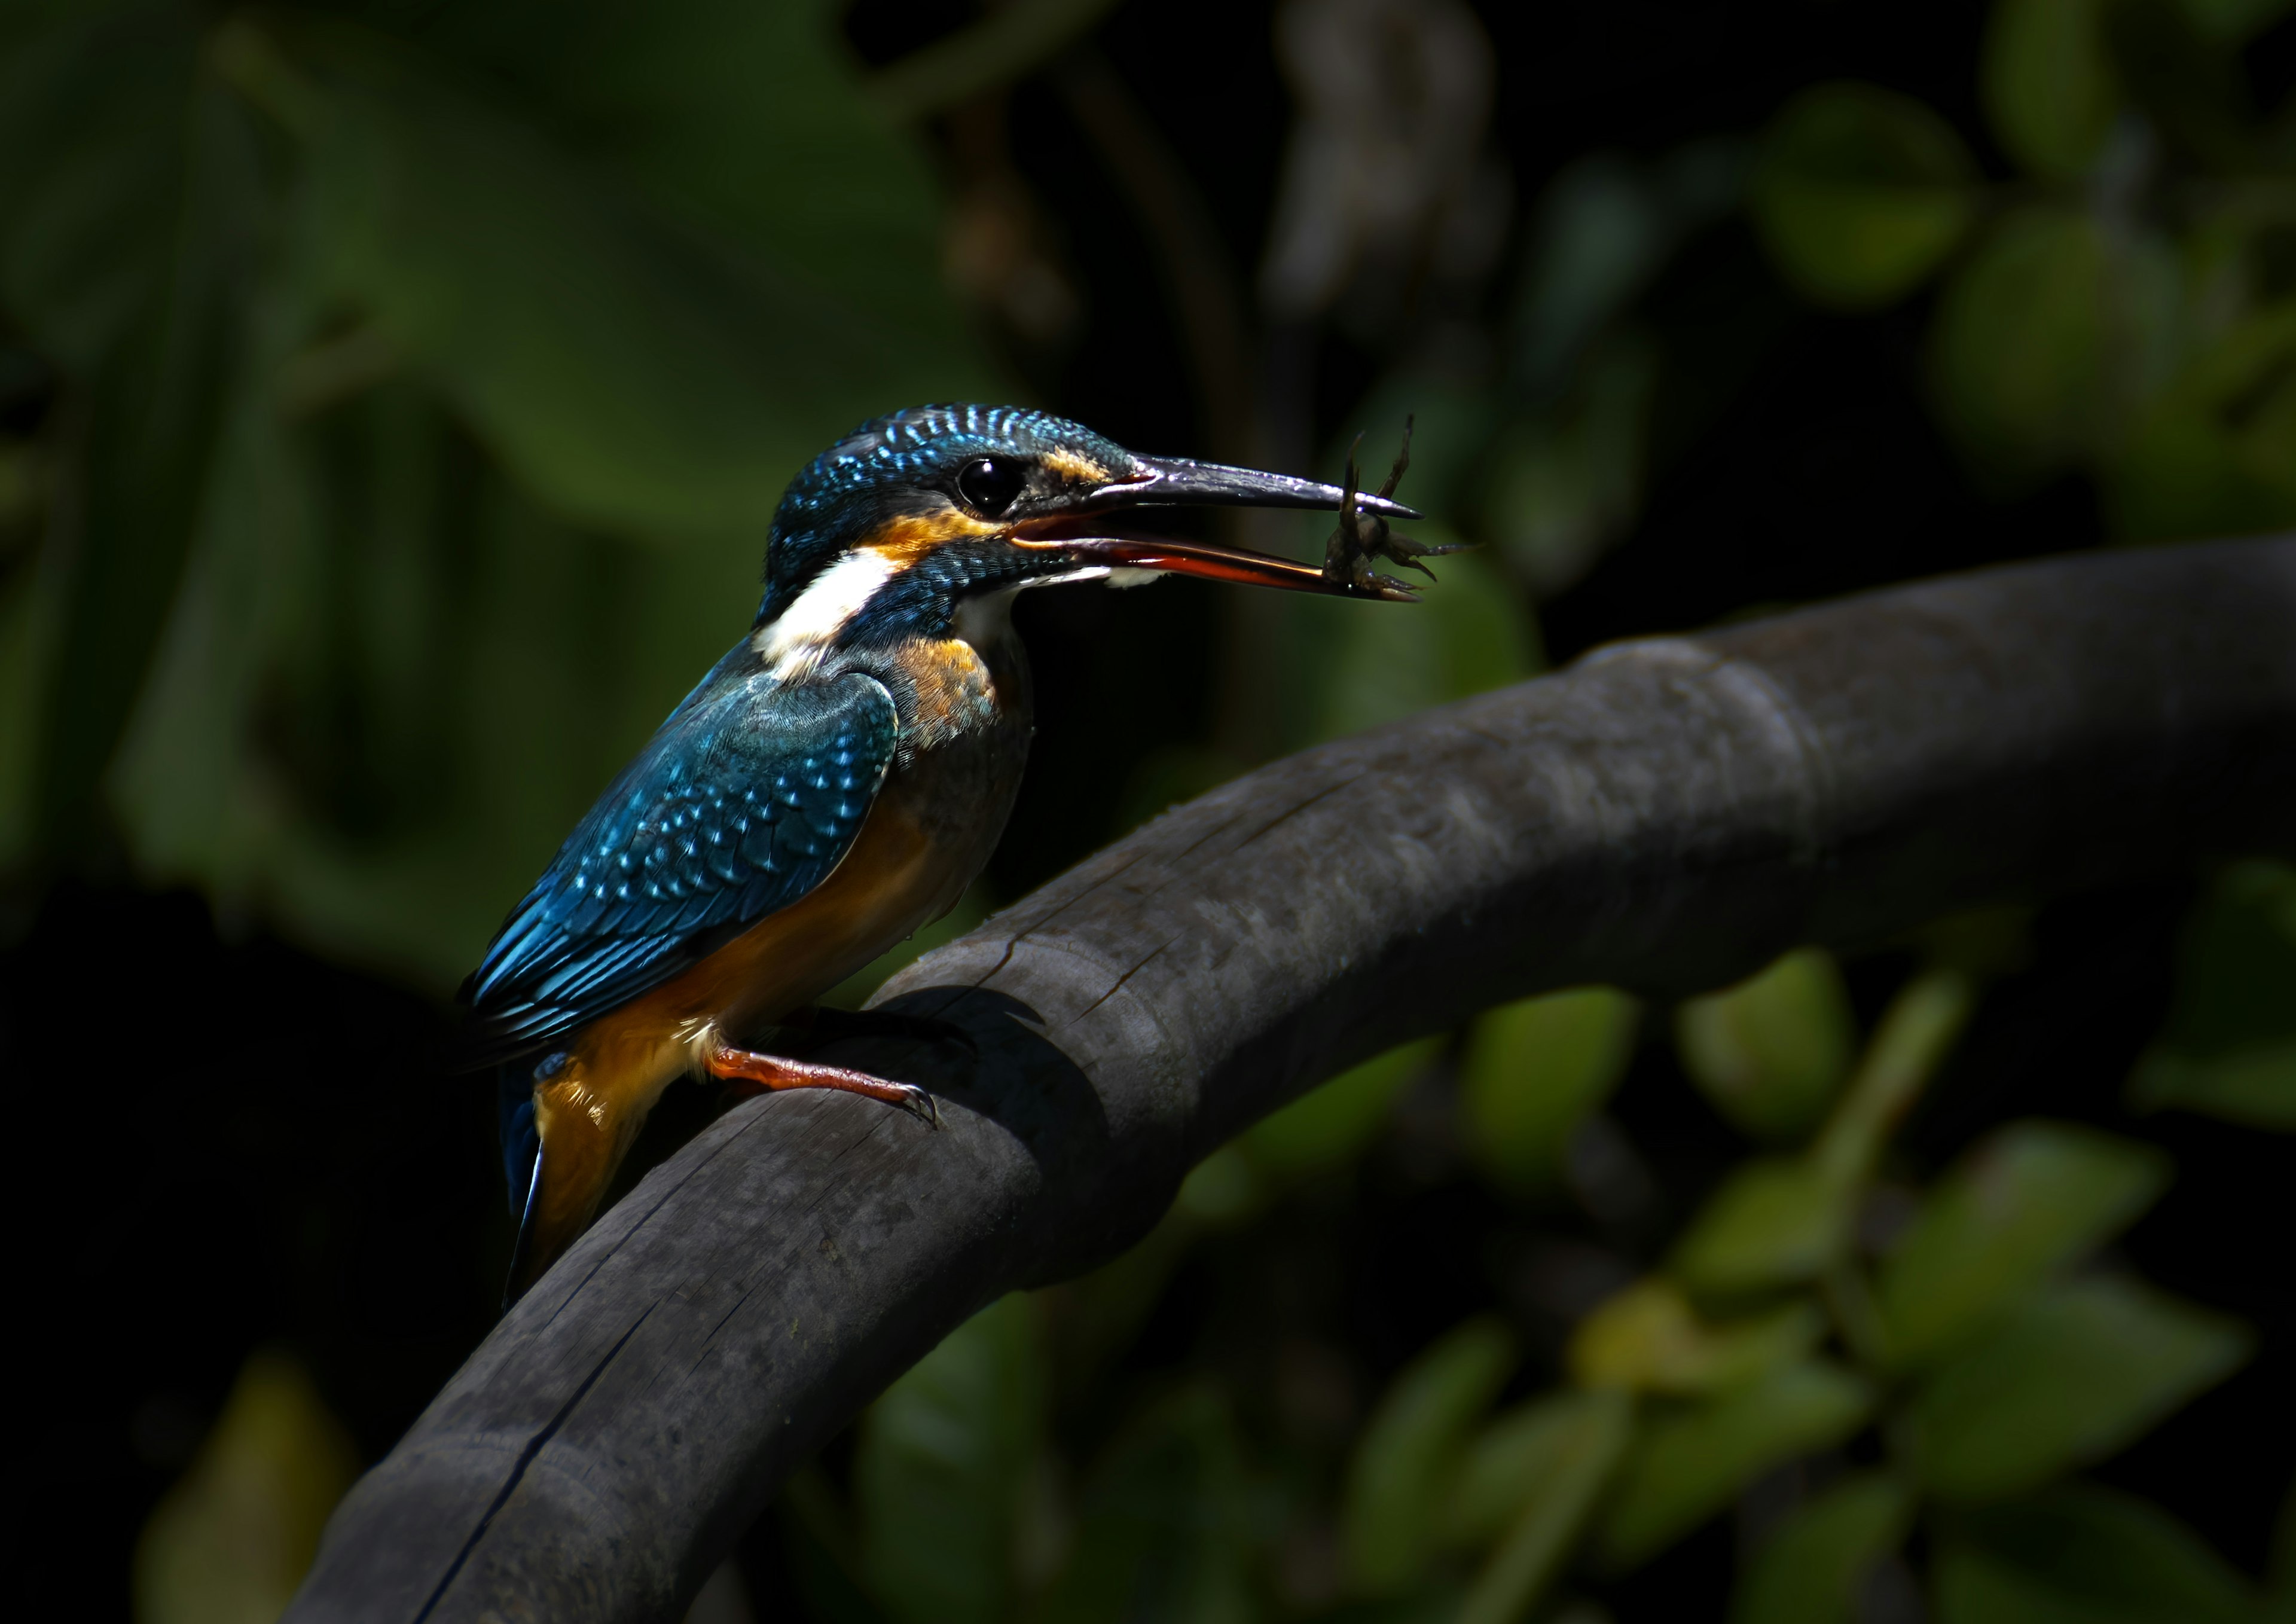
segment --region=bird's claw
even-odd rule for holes
[[[903,1097],[892,1102],[896,1108],[913,1115],[938,1132],[943,1126],[938,1109],[937,1099],[928,1089],[914,1085],[900,1085],[905,1091]]]
[[[1373,570],[1372,560],[1382,558],[1437,578],[1423,560],[1464,550],[1472,544],[1423,544],[1394,532],[1383,516],[1362,514],[1357,499],[1361,485],[1358,458],[1360,434],[1349,455],[1338,528],[1327,542],[1323,575],[1359,595],[1401,602],[1418,602],[1418,595],[1407,583]],[[1401,449],[1376,495],[1392,498],[1407,467],[1414,420],[1407,415]]]

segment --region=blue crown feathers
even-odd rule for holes
[[[1120,476],[1131,469],[1135,458],[1121,447],[1074,421],[1030,408],[947,403],[906,408],[865,422],[816,457],[784,491],[770,527],[764,570],[766,588],[757,618],[761,624],[793,599],[808,581],[880,513],[874,511],[889,494],[915,489],[980,456],[1032,456],[1063,450],[1081,454]]]

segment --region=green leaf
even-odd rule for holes
[[[2186,926],[2180,951],[2176,997],[2162,1035],[2140,1061],[2129,1083],[2130,1101],[2141,1108],[2181,1107],[2267,1128],[2296,1129],[2296,870],[2273,862],[2235,864],[2218,877]]]
[[[1590,1438],[1616,1427],[1620,1446],[1631,1423],[1632,1402],[1615,1393],[1578,1391],[1564,1389],[1517,1406],[1492,1418],[1469,1442],[1450,1483],[1437,1538],[1447,1548],[1480,1549],[1500,1536]]]
[[[840,37],[834,7],[819,4],[730,8],[714,0],[654,0],[638,28],[619,0],[473,0],[448,8],[397,8],[391,26],[405,43],[451,62],[456,72],[513,88],[507,103],[531,110],[561,149],[616,186],[626,181],[675,219],[726,247],[736,258],[784,273],[807,288],[836,293],[896,343],[974,368],[954,301],[939,276],[940,208],[924,150],[872,103],[856,62]]]
[[[2131,1280],[2099,1277],[2050,1288],[2006,1317],[1995,1330],[1925,1380],[1906,1405],[1900,1421],[1907,1456],[1925,1489],[1943,1497],[1968,1500],[1996,1498],[2032,1489],[2069,1467],[2102,1459],[2130,1443],[2177,1407],[2226,1376],[2250,1355],[2253,1338],[2240,1322],[2187,1305]]]
[[[1780,111],[1765,138],[1752,188],[1754,222],[1771,255],[1789,281],[1814,301],[1850,308],[1876,308],[1896,301],[1926,278],[1955,247],[1967,228],[1974,209],[1975,167],[1962,142],[1944,119],[1916,100],[1874,86],[1843,81],[1806,89]]]
[[[1890,1003],[1824,1127],[1805,1152],[1793,1160],[1757,1160],[1739,1165],[1688,1224],[1676,1243],[1670,1270],[1696,1293],[1718,1298],[1742,1295],[1814,1281],[1844,1254],[1857,1198],[1889,1135],[1939,1067],[1968,1021],[1976,997],[1971,977],[1957,969],[1933,965],[1906,980]]]
[[[1808,1161],[1841,1188],[1848,1190],[1869,1179],[1884,1144],[1923,1088],[1934,1079],[1966,1026],[1975,1005],[1976,986],[1972,973],[1948,961],[1937,961],[1905,981],[1886,1008],[1859,1062],[1849,1089],[1808,1152]]]
[[[365,312],[380,337],[433,377],[526,481],[571,514],[654,534],[763,530],[787,479],[837,432],[895,401],[975,393],[983,379],[964,351],[926,262],[913,261],[898,298],[878,266],[833,282],[806,237],[838,242],[849,225],[868,242],[883,190],[922,204],[906,174],[848,160],[812,176],[800,159],[818,145],[778,119],[757,132],[778,176],[805,177],[795,190],[767,184],[744,216],[726,199],[723,164],[700,167],[685,194],[658,199],[624,178],[672,172],[700,138],[739,126],[671,117],[675,133],[611,162],[557,133],[472,96],[426,53],[372,33],[311,28],[287,43],[315,70],[324,109],[310,135],[313,262],[323,288]],[[760,108],[789,91],[813,106],[859,94],[805,7],[760,11],[781,21],[761,40],[755,24],[732,42],[760,69],[741,94]],[[639,87],[619,83],[594,101],[627,112],[683,89],[654,62]],[[770,237],[756,210],[767,195],[784,212]],[[727,94],[722,70],[700,81]]]
[[[1813,1303],[1792,1303],[1767,1314],[1710,1325],[1702,1321],[1678,1287],[1664,1279],[1646,1279],[1605,1300],[1580,1323],[1569,1343],[1566,1358],[1573,1380],[1583,1387],[1689,1394],[1713,1391],[1742,1383],[1772,1368],[1807,1357],[1824,1333],[1824,1320]]]
[[[2073,180],[2086,173],[2096,158],[2122,106],[2119,82],[2105,47],[2103,14],[2106,0],[1999,0],[1987,26],[1980,78],[1987,114],[2004,148],[2029,172],[2050,180]]]
[[[1598,1535],[1599,1554],[1611,1570],[1625,1570],[1656,1554],[1727,1505],[1751,1480],[1786,1460],[1840,1444],[1863,1426],[1873,1407],[1873,1394],[1864,1380],[1828,1362],[1812,1361],[1786,1366],[1714,1398],[1672,1408],[1650,1410],[1639,1430]]]
[[[1920,1212],[1878,1273],[1874,1295],[1894,1363],[1917,1366],[1953,1349],[2039,1281],[2112,1238],[2152,1204],[2168,1185],[2167,1159],[2152,1148],[2073,1125],[2027,1120],[2002,1128],[1974,1150],[1926,1197]]]
[[[1937,402],[1948,426],[1980,466],[2001,478],[2031,478],[2109,448],[2163,382],[2173,360],[2179,312],[2177,269],[2168,248],[2150,236],[2110,235],[2087,216],[2033,207],[2008,215],[1946,283],[1931,337],[1931,369]]]
[[[1374,1594],[1399,1592],[1420,1576],[1439,1535],[1437,1515],[1447,1486],[1454,1481],[1467,1438],[1515,1366],[1518,1356],[1513,1337],[1496,1322],[1475,1319],[1452,1331],[1412,1361],[1396,1376],[1368,1421],[1349,1464],[1341,1517],[1349,1566],[1362,1589]]]
[[[1628,330],[1596,343],[1572,387],[1556,401],[1503,429],[1492,450],[1482,502],[1482,528],[1505,551],[1510,565],[1537,596],[1553,597],[1577,581],[1624,532],[1640,509],[1651,414],[1660,370],[1657,345],[1645,332]]]
[[[190,1467],[154,1509],[135,1544],[132,1582],[140,1624],[215,1624],[218,1621],[277,1618],[295,1593],[316,1551],[325,1521],[358,1473],[358,1458],[348,1434],[328,1408],[299,1361],[268,1350],[252,1355],[242,1368],[223,1411]]]
[[[1567,165],[1547,184],[1533,209],[1528,258],[1511,318],[1513,373],[1536,404],[1556,399],[1589,351],[1642,294],[1686,235],[1734,207],[1745,184],[1747,155],[1735,143],[1709,140],[1691,143],[1654,164],[1636,163],[1615,153],[1597,153]]]
[[[1214,1152],[1187,1174],[1174,1201],[1170,1215],[1196,1228],[1212,1230],[1229,1228],[1249,1220],[1265,1205],[1269,1193],[1266,1182],[1251,1160],[1234,1143]]]
[[[1239,1140],[1253,1165],[1278,1177],[1302,1177],[1350,1164],[1365,1152],[1380,1133],[1399,1092],[1430,1066],[1443,1049],[1444,1039],[1431,1038],[1404,1045],[1330,1079],[1248,1130]]]
[[[243,381],[201,538],[162,656],[109,783],[143,873],[201,881],[226,907],[263,911],[280,930],[325,952],[449,991],[500,921],[504,902],[539,869],[612,773],[748,622],[754,549],[642,548],[578,529],[540,508],[474,450],[412,381],[389,383],[296,432],[279,421],[260,373]]]
[[[1606,988],[1587,988],[1519,1001],[1479,1016],[1467,1041],[1460,1070],[1460,1098],[1471,1152],[1486,1175],[1501,1187],[1523,1194],[1552,1185],[1570,1133],[1614,1089],[1632,1056],[1639,1005],[1628,995]]]
[[[2178,371],[2132,429],[2128,443],[2105,470],[2109,514],[2117,535],[2131,540],[2168,540],[2267,530],[2296,522],[2296,306],[2284,300],[2235,323]]]
[[[1557,173],[1539,196],[1530,225],[1531,246],[1512,324],[1516,328],[1516,362],[1529,388],[1539,395],[1557,394],[1578,357],[1637,295],[1660,265],[1673,233],[1663,201],[1634,165],[1616,153],[1601,153],[1579,160]]]
[[[2129,1098],[2137,1109],[2180,1108],[2259,1128],[2296,1132],[2296,1037],[2280,1041],[2251,1045],[2199,1060],[2158,1046],[2145,1053],[2130,1079]]]
[[[2068,1483],[2026,1502],[1956,1516],[1939,1542],[1932,1570],[1937,1624],[2245,1624],[2259,1616],[2249,1583],[2185,1527],[2148,1502],[2088,1485]]]
[[[1676,1041],[1685,1068],[1710,1101],[1742,1130],[1765,1141],[1793,1141],[1805,1136],[1824,1118],[1848,1074],[1856,1046],[1856,1026],[1838,967],[1824,948],[1807,947],[1787,954],[1755,977],[1717,994],[1686,1001],[1676,1013]]]
[[[1046,1391],[1030,1304],[1016,1293],[973,1316],[889,1389],[864,1415],[853,1472],[865,1586],[896,1620],[990,1620],[1009,1618],[1013,1611],[1013,1562],[1024,1490],[1043,1447]]]
[[[1629,314],[1652,283],[1693,234],[1735,209],[1744,190],[1751,155],[1740,141],[1694,140],[1654,163],[1601,152],[1569,165],[1549,183],[1534,208],[1526,266],[1508,324],[1508,381],[1520,414],[1475,444],[1489,447],[1479,471],[1480,532],[1501,547],[1514,575],[1539,599],[1551,598],[1580,579],[1633,521],[1642,501],[1652,410],[1660,373],[1660,346]],[[1485,402],[1481,417],[1488,423],[1495,403]]]
[[[86,838],[101,778],[112,759],[147,678],[198,525],[231,374],[241,345],[242,283],[266,203],[247,121],[201,65],[199,12],[161,4],[75,10],[20,7],[0,35],[0,300],[81,399],[79,421],[38,566],[36,635],[46,665],[29,683],[38,695],[35,837],[64,847]]]
[[[1730,1624],[1854,1624],[1858,1585],[1873,1565],[1900,1545],[1912,1521],[1913,1497],[1906,1485],[1885,1474],[1869,1473],[1843,1480],[1792,1513],[1742,1569],[1730,1609]]]
[[[1034,1617],[1043,1624],[1095,1624],[1111,1619],[1189,1619],[1210,1624],[1244,1624],[1255,1615],[1249,1583],[1248,1516],[1238,1442],[1227,1408],[1214,1392],[1192,1388],[1159,1404],[1121,1434],[1095,1469],[1083,1499],[1073,1554]]]
[[[1447,1521],[1458,1543],[1479,1544],[1493,1531],[1500,1534],[1457,1614],[1461,1624],[1509,1624],[1528,1615],[1566,1561],[1624,1453],[1632,1431],[1632,1403],[1622,1394],[1562,1394],[1524,1407],[1496,1421],[1473,1446]]]
[[[1737,1167],[1685,1227],[1671,1256],[1669,1269],[1695,1292],[1717,1297],[1737,1296],[1815,1280],[1841,1253],[1849,1233],[1854,1189],[1810,1161],[1755,1160]]]

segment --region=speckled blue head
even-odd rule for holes
[[[1133,454],[1079,423],[1034,409],[951,403],[904,408],[863,423],[816,457],[784,492],[769,530],[758,624],[772,619],[826,566],[856,545],[867,545],[903,521],[967,507],[957,485],[961,473],[978,463],[1004,460],[1069,474],[1058,483],[1071,487],[1101,487],[1128,480],[1139,462]]]

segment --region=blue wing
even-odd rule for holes
[[[464,989],[472,1013],[465,1038],[470,1065],[493,1063],[544,1048],[615,1006],[672,979],[763,917],[798,900],[826,879],[850,847],[893,759],[898,727],[892,699],[874,678],[854,672],[823,684],[790,685],[731,658],[685,701],[578,826],[541,880],[506,920]]]

